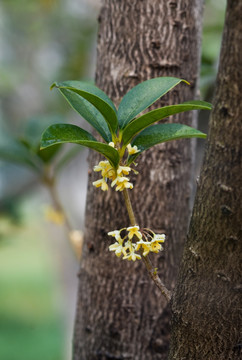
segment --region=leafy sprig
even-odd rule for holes
[[[103,142],[98,141],[87,131],[75,125],[67,124],[55,124],[50,126],[43,134],[41,141],[41,149],[45,149],[53,145],[61,144],[68,142],[82,145],[90,148],[102,154],[116,170],[120,164],[131,164],[142,152],[155,145],[163,142],[185,138],[197,137],[206,138],[205,134],[189,126],[182,124],[153,124],[172,115],[191,110],[211,110],[211,104],[203,101],[191,101],[180,104],[164,107],[148,112],[143,115],[139,115],[156,101],[182,82],[188,84],[185,80],[172,77],[158,77],[141,83],[130,90],[122,99],[117,110],[109,97],[101,90],[94,85],[79,81],[67,81],[53,84],[51,88],[56,87],[66,99],[72,107],[76,111],[99,133],[103,140]],[[137,146],[138,152],[128,157],[128,159],[124,160],[125,151],[128,146],[134,147]],[[110,142],[115,146],[110,146]]]

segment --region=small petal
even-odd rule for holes
[[[100,179],[94,182],[93,183],[94,186],[98,188],[98,186],[99,188],[100,186],[103,191],[107,191],[108,190],[108,186],[105,180],[106,179]]]
[[[154,236],[152,240],[153,241],[164,242],[165,240],[165,234],[154,234]]]
[[[128,227],[127,230],[129,232],[128,237],[130,240],[132,239],[134,235],[138,237],[138,239],[141,239],[142,237],[142,235],[140,231],[138,230],[140,229],[139,226],[135,225],[136,226]]]
[[[129,180],[129,178],[125,177],[120,177],[118,176],[112,181],[111,186],[112,187],[115,185],[120,185],[121,183],[128,182]]]
[[[141,240],[135,244],[137,245],[136,250],[139,250],[142,246],[143,252],[143,254],[142,252],[143,256],[149,255],[147,254],[150,252],[150,248],[151,242],[148,242],[146,241]]]
[[[105,161],[100,161],[98,165],[95,165],[93,169],[97,172],[97,171],[101,171],[110,164],[109,163],[106,159]]]
[[[137,146],[133,146],[133,148],[130,143],[129,145],[128,143],[127,148],[129,155],[132,155],[136,153],[140,152],[140,150],[138,150]]]
[[[117,170],[117,174],[120,175],[128,175],[131,170],[131,168],[127,166],[119,166]]]
[[[121,240],[120,231],[121,230],[115,230],[107,233],[109,234],[107,235],[115,237],[116,240],[119,241]]]

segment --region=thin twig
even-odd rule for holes
[[[128,192],[128,190],[126,189],[123,190],[123,194],[125,202],[125,203],[128,213],[131,225],[131,226],[135,226],[136,225],[136,221],[134,213],[131,202]]]
[[[170,302],[172,294],[166,287],[162,282],[160,278],[157,273],[157,269],[153,267],[153,266],[149,258],[148,259],[148,255],[144,257],[145,256],[141,255],[142,257],[143,262],[145,265],[149,275],[154,282],[157,287],[158,287],[160,291],[165,297],[168,302]]]

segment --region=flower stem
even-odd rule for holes
[[[131,202],[128,192],[128,190],[126,189],[123,190],[123,194],[125,202],[125,203],[128,213],[131,225],[131,226],[135,226],[136,225],[136,221],[134,213]]]
[[[166,287],[162,282],[160,278],[157,273],[157,269],[153,267],[153,266],[148,256],[148,255],[144,257],[145,256],[141,255],[144,263],[149,274],[149,275],[162,294],[166,299],[169,303],[170,302],[172,294]]]
[[[171,293],[162,282],[158,274],[157,273],[157,269],[153,267],[153,266],[148,256],[149,255],[145,256],[141,255],[143,262],[145,265],[150,277],[158,288],[163,296],[165,297],[168,302],[171,300]],[[131,226],[135,226],[137,224],[129,195],[127,189],[124,189],[123,192],[125,203],[128,213],[131,225]]]

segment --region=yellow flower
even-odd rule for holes
[[[165,234],[154,234],[154,235],[150,243],[150,251],[157,253],[162,250],[163,250],[163,248],[160,243],[164,243],[165,239]]]
[[[138,225],[134,225],[136,226],[128,227],[127,230],[129,232],[128,237],[130,241],[132,239],[134,235],[139,239],[143,238],[142,237],[142,235],[140,231],[138,230],[140,229]]]
[[[94,171],[97,172],[101,171],[101,174],[103,178],[93,183],[94,186],[99,187],[104,191],[108,190],[108,186],[105,179],[109,179],[113,181],[112,182],[111,186],[117,185],[116,186],[116,191],[122,191],[127,188],[131,189],[133,188],[133,184],[129,182],[129,178],[128,178],[123,175],[128,175],[131,170],[132,169],[128,166],[122,166],[120,165],[116,171],[109,162],[110,161],[104,160],[106,161],[100,161],[98,165],[94,166]]]
[[[120,234],[120,230],[115,230],[107,233],[109,234],[107,235],[114,237],[115,237],[115,238],[118,242],[121,238]]]
[[[131,170],[131,168],[127,166],[119,166],[117,170],[117,172],[118,176],[123,175],[128,175]]]
[[[119,257],[123,254],[124,255],[126,255],[126,253],[122,243],[123,241],[123,239],[121,239],[121,241],[116,242],[113,244],[109,246],[109,251],[115,251],[115,255],[118,257]]]
[[[118,176],[112,181],[111,186],[112,188],[113,186],[123,182],[129,181],[129,178],[125,177],[122,177]]]
[[[107,161],[100,161],[98,165],[94,166],[94,171],[97,172],[101,171],[101,175],[104,177],[112,178],[115,174],[115,171],[110,163],[106,160]]]
[[[141,259],[141,256],[139,254],[135,253],[135,251],[136,245],[135,247],[129,239],[125,244],[124,248],[126,252],[126,254],[123,258],[123,260],[126,259],[130,261],[133,260],[131,261],[136,261],[137,259]],[[128,249],[128,254],[127,252]]]
[[[156,241],[160,243],[161,242],[162,244],[165,240],[165,234],[154,234],[152,241]]]
[[[98,188],[98,186],[99,188],[100,186],[103,191],[107,191],[108,190],[108,186],[104,178],[98,180],[94,182],[93,181],[93,185]]]
[[[136,250],[139,250],[142,246],[143,250],[143,256],[149,255],[147,254],[151,251],[150,248],[151,243],[146,241],[141,240],[135,244],[137,244],[137,246]]]
[[[115,190],[118,191],[122,191],[127,188],[132,189],[133,189],[133,184],[127,181],[123,181],[125,182],[117,183],[117,186]]]
[[[115,243],[109,246],[109,251],[115,251],[116,256],[120,257],[122,254],[125,255],[126,255],[126,252],[124,247],[123,246],[123,240],[120,235],[120,230],[115,230],[108,233],[109,236],[115,237],[116,241]]]
[[[152,240],[150,243],[150,251],[153,252],[157,253],[161,250],[163,250],[163,247],[156,241]]]
[[[133,188],[133,184],[129,182],[129,178],[125,177],[122,177],[118,176],[112,181],[111,186],[112,188],[115,184],[116,185],[116,189],[114,190],[118,191],[122,191],[126,188],[130,188],[131,189]]]
[[[137,242],[137,246],[136,250],[139,250],[141,247],[143,250],[143,256],[149,255],[148,254],[149,252],[153,252],[157,253],[162,250],[163,250],[163,248],[160,243],[163,243],[165,240],[165,234],[154,234],[154,235],[151,241],[147,241],[139,240],[141,241]]]
[[[129,145],[128,143],[127,148],[129,155],[132,155],[136,153],[140,152],[140,150],[138,150],[137,146],[133,146],[133,148],[130,143]]]

